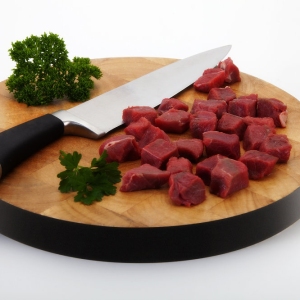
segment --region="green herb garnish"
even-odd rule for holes
[[[116,192],[116,188],[115,184],[121,181],[121,173],[118,169],[119,164],[116,162],[112,162],[108,163],[106,160],[107,156],[107,152],[105,150],[98,159],[93,158],[89,167],[84,167],[79,165],[82,155],[76,151],[71,154],[60,151],[59,161],[67,169],[56,176],[61,179],[59,186],[59,190],[63,193],[74,192],[78,192],[74,199],[75,202],[82,202],[83,204],[90,205],[95,201],[102,201],[103,196],[114,195]]]
[[[8,50],[11,59],[16,62],[16,66],[6,82],[7,88],[14,96],[18,102],[27,104],[29,106],[48,105],[56,99],[60,99],[65,97],[72,101],[85,101],[89,99],[90,95],[90,89],[94,88],[94,83],[91,77],[98,79],[102,76],[101,70],[96,66],[91,64],[90,58],[85,58],[75,57],[72,62],[68,57],[68,52],[64,40],[54,33],[45,34],[38,36],[31,35],[24,40],[12,43],[12,48]]]

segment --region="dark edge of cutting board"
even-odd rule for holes
[[[0,200],[0,232],[6,236],[27,245],[54,253],[83,259],[127,263],[146,263],[178,261],[195,259],[218,255],[241,249],[262,241],[278,233],[294,223],[300,218],[300,187],[292,193],[280,200],[257,210],[236,216],[214,221],[188,225],[163,227],[159,228],[133,228],[98,226],[65,221],[33,213],[19,208]]]

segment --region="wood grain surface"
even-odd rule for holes
[[[290,160],[285,164],[277,164],[273,173],[265,179],[257,181],[251,180],[248,188],[238,192],[227,198],[223,199],[209,193],[207,187],[207,199],[201,204],[191,208],[174,206],[170,201],[167,187],[157,190],[150,190],[125,193],[118,191],[115,196],[106,197],[101,201],[89,206],[74,202],[74,193],[63,194],[58,191],[59,180],[56,175],[63,170],[58,159],[60,149],[69,152],[77,151],[82,153],[83,157],[82,165],[88,165],[92,158],[98,156],[98,149],[104,139],[121,132],[122,128],[112,132],[104,138],[96,141],[74,136],[66,136],[31,157],[0,181],[0,198],[5,201],[15,206],[38,214],[69,221],[100,226],[127,227],[159,227],[190,224],[213,221],[249,212],[276,202],[296,189],[300,184],[300,104],[297,99],[278,88],[264,81],[249,75],[241,73],[242,82],[231,85],[237,96],[256,93],[261,97],[275,97],[287,104],[289,113],[287,127],[283,129],[277,129],[277,133],[286,133],[293,147],[291,153]],[[93,63],[101,68],[103,75],[102,79],[95,82],[95,87],[90,96],[96,96],[174,61],[166,58],[107,58],[105,59],[94,59]],[[19,104],[6,89],[5,82],[0,82],[0,131],[4,130],[35,117],[62,109],[67,109],[77,104],[62,100],[56,101],[52,105],[44,107],[28,107],[23,104]],[[185,102],[191,107],[194,99],[206,99],[207,95],[197,92],[190,87],[175,96]],[[140,161],[121,163],[120,168],[123,173],[129,169],[140,165]],[[170,135],[173,140],[191,135],[187,132],[183,135]]]

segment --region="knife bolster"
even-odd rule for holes
[[[53,115],[61,120],[64,124],[64,134],[67,135],[72,135],[79,136],[91,139],[97,139],[105,135],[104,131],[90,124],[84,120],[67,111],[68,110],[61,110],[54,113],[53,114]]]
[[[47,114],[24,123],[0,133],[0,178],[4,176],[23,161],[36,152],[63,136],[64,130],[64,124],[57,118],[50,114]]]

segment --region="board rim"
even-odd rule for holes
[[[300,187],[290,194],[281,199],[262,208],[235,216],[213,221],[194,224],[190,224],[160,227],[118,227],[102,226],[72,222],[38,214],[19,208],[0,199],[0,232],[7,237],[32,247],[49,252],[71,257],[89,260],[128,263],[152,263],[182,261],[203,258],[223,254],[241,249],[255,244],[273,236],[296,222],[300,217]]]

